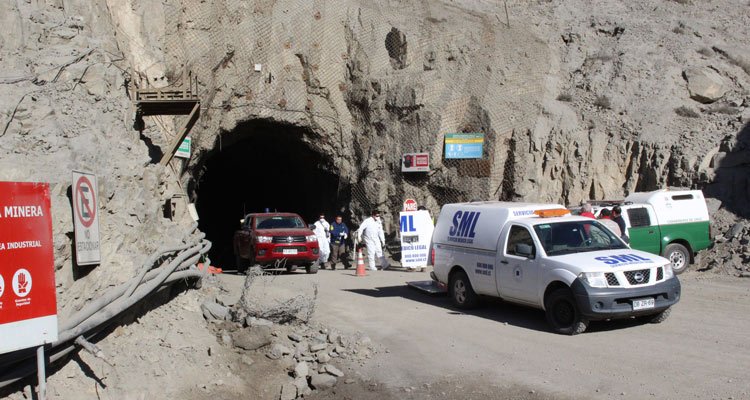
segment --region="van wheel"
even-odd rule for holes
[[[688,265],[690,260],[690,256],[689,252],[686,247],[677,243],[673,243],[666,246],[662,256],[666,258],[672,263],[672,267],[675,274],[680,274],[685,271]]]
[[[462,309],[468,309],[476,307],[478,304],[478,296],[474,291],[468,278],[468,277],[464,271],[458,271],[452,275],[451,275],[449,287],[451,300],[456,307]]]
[[[315,274],[317,273],[319,268],[319,264],[316,262],[306,266],[306,270],[307,274]]]
[[[550,293],[545,300],[546,319],[554,332],[567,335],[575,335],[583,332],[587,329],[589,321],[582,316],[573,296],[570,290],[566,288],[559,288]]]
[[[656,324],[659,323],[663,322],[668,318],[671,313],[671,307],[670,307],[656,314],[654,314],[650,316],[648,316],[648,322]]]

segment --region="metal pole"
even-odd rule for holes
[[[37,357],[38,379],[38,400],[46,400],[46,377],[45,364],[44,345],[37,347]]]

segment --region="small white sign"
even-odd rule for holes
[[[430,168],[429,153],[405,153],[402,157],[402,172],[429,172]]]
[[[76,259],[77,265],[93,265],[101,263],[99,225],[99,202],[96,175],[77,171],[72,172],[73,179],[72,194],[74,214],[74,221],[76,248],[75,247]]]

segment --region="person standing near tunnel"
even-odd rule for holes
[[[357,238],[360,243],[364,241],[368,255],[368,264],[370,270],[377,270],[376,266],[376,257],[380,262],[383,270],[388,268],[387,262],[384,256],[383,249],[385,245],[385,240],[382,222],[380,219],[380,212],[377,210],[373,210],[370,217],[364,220],[357,231]]]
[[[347,226],[343,221],[343,217],[341,215],[337,215],[334,222],[331,226],[331,265],[332,269],[336,269],[336,264],[340,261],[344,264],[344,268],[348,268],[348,265],[344,259],[344,255],[346,250],[346,241],[349,234],[349,230]]]
[[[329,240],[330,230],[330,224],[326,221],[324,213],[320,213],[319,220],[315,222],[314,227],[314,232],[316,236],[319,246],[319,263],[324,269],[330,254],[330,244]]]

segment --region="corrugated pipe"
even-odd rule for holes
[[[108,291],[102,296],[88,304],[61,324],[57,342],[50,345],[46,351],[51,364],[77,349],[74,340],[81,344],[88,343],[87,339],[92,337],[106,327],[114,318],[146,297],[160,287],[184,279],[205,277],[208,273],[207,267],[201,272],[195,265],[211,249],[211,242],[205,240],[205,234],[201,232],[193,239],[182,245],[159,249],[147,260],[134,278]],[[33,351],[19,351],[0,356],[0,389],[35,373],[36,367]],[[171,260],[154,269],[150,269],[157,261],[171,253],[176,253]],[[197,228],[197,224],[191,229],[191,233]]]

